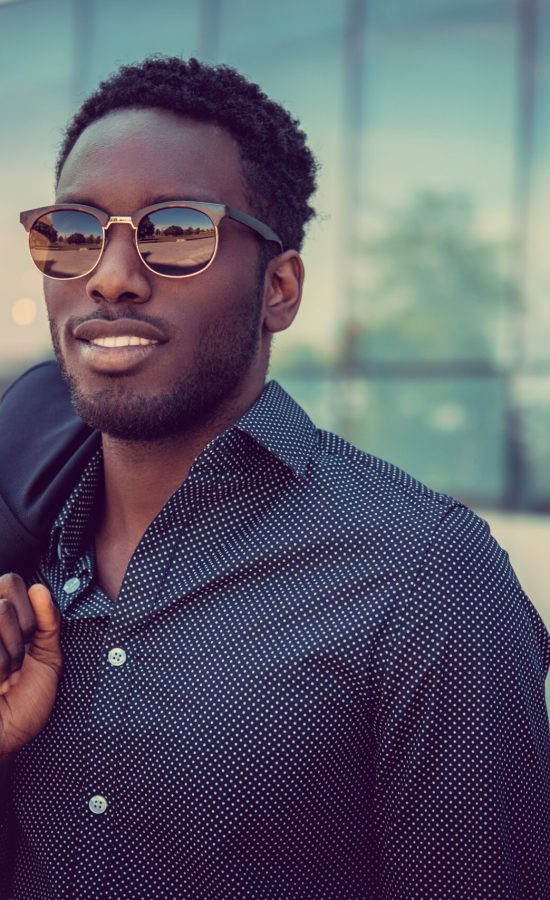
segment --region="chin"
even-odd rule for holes
[[[240,383],[226,380],[185,379],[173,385],[170,390],[156,396],[145,395],[136,390],[132,390],[121,379],[113,379],[107,387],[93,391],[86,391],[69,375],[68,380],[73,404],[79,416],[92,428],[115,439],[126,441],[159,441],[182,436],[188,433],[211,427],[219,417],[225,419],[232,405],[233,397],[239,393]]]
[[[148,397],[140,393],[130,392],[127,387],[115,384],[96,392],[86,393],[69,381],[73,404],[78,414],[89,426],[111,437],[127,441],[154,441],[173,437],[196,425],[197,417],[196,411],[183,402],[182,398],[171,393],[156,397]]]

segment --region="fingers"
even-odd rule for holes
[[[55,607],[49,590],[41,584],[34,584],[29,589],[28,594],[36,622],[36,628],[33,635],[29,652],[34,658],[56,670],[60,674],[62,662],[60,643],[60,630],[59,615]]]
[[[16,612],[18,621],[23,637],[24,643],[28,642],[31,638],[36,626],[35,616],[30,602],[25,583],[19,575],[12,573],[0,575],[0,597],[9,601],[13,606]]]
[[[25,649],[24,642],[14,606],[6,599],[0,599],[0,684],[6,681],[16,671],[21,667],[24,657]]]
[[[36,630],[39,632],[49,632],[58,630],[58,617],[52,599],[50,592],[43,584],[33,584],[28,591],[28,595],[36,624]]]
[[[6,693],[9,688],[14,686],[25,657],[25,648],[36,659],[50,666],[59,672],[61,668],[61,657],[59,635],[59,618],[48,589],[40,584],[32,585],[28,592],[22,579],[14,574],[0,576],[0,694]]]
[[[31,638],[35,628],[35,616],[28,597],[25,584],[19,576],[14,574],[8,574],[0,577],[0,692],[4,693],[8,686],[6,682],[16,672],[20,669],[24,658],[25,645]]]

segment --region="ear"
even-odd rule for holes
[[[304,275],[304,267],[301,258],[296,250],[287,250],[270,261],[266,269],[264,288],[264,327],[268,332],[273,333],[283,331],[289,327],[297,314],[301,300]]]

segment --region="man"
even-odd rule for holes
[[[296,121],[231,69],[160,58],[122,69],[86,101],[69,127],[59,157],[56,205],[22,213],[33,259],[42,271],[55,353],[80,416],[102,439],[53,525],[29,594],[19,576],[3,577],[0,616],[0,738],[5,772],[5,809],[11,897],[389,897],[550,897],[550,743],[542,689],[550,658],[550,638],[484,523],[464,507],[316,427],[277,384],[265,384],[271,335],[290,326],[300,303],[304,272],[299,252],[316,170]]]

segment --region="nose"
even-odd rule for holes
[[[149,301],[151,294],[151,284],[148,271],[140,259],[135,243],[133,228],[127,224],[110,225],[106,233],[106,241],[101,258],[88,279],[86,288],[88,296],[96,303],[105,302],[111,303],[126,302],[143,303]]]

